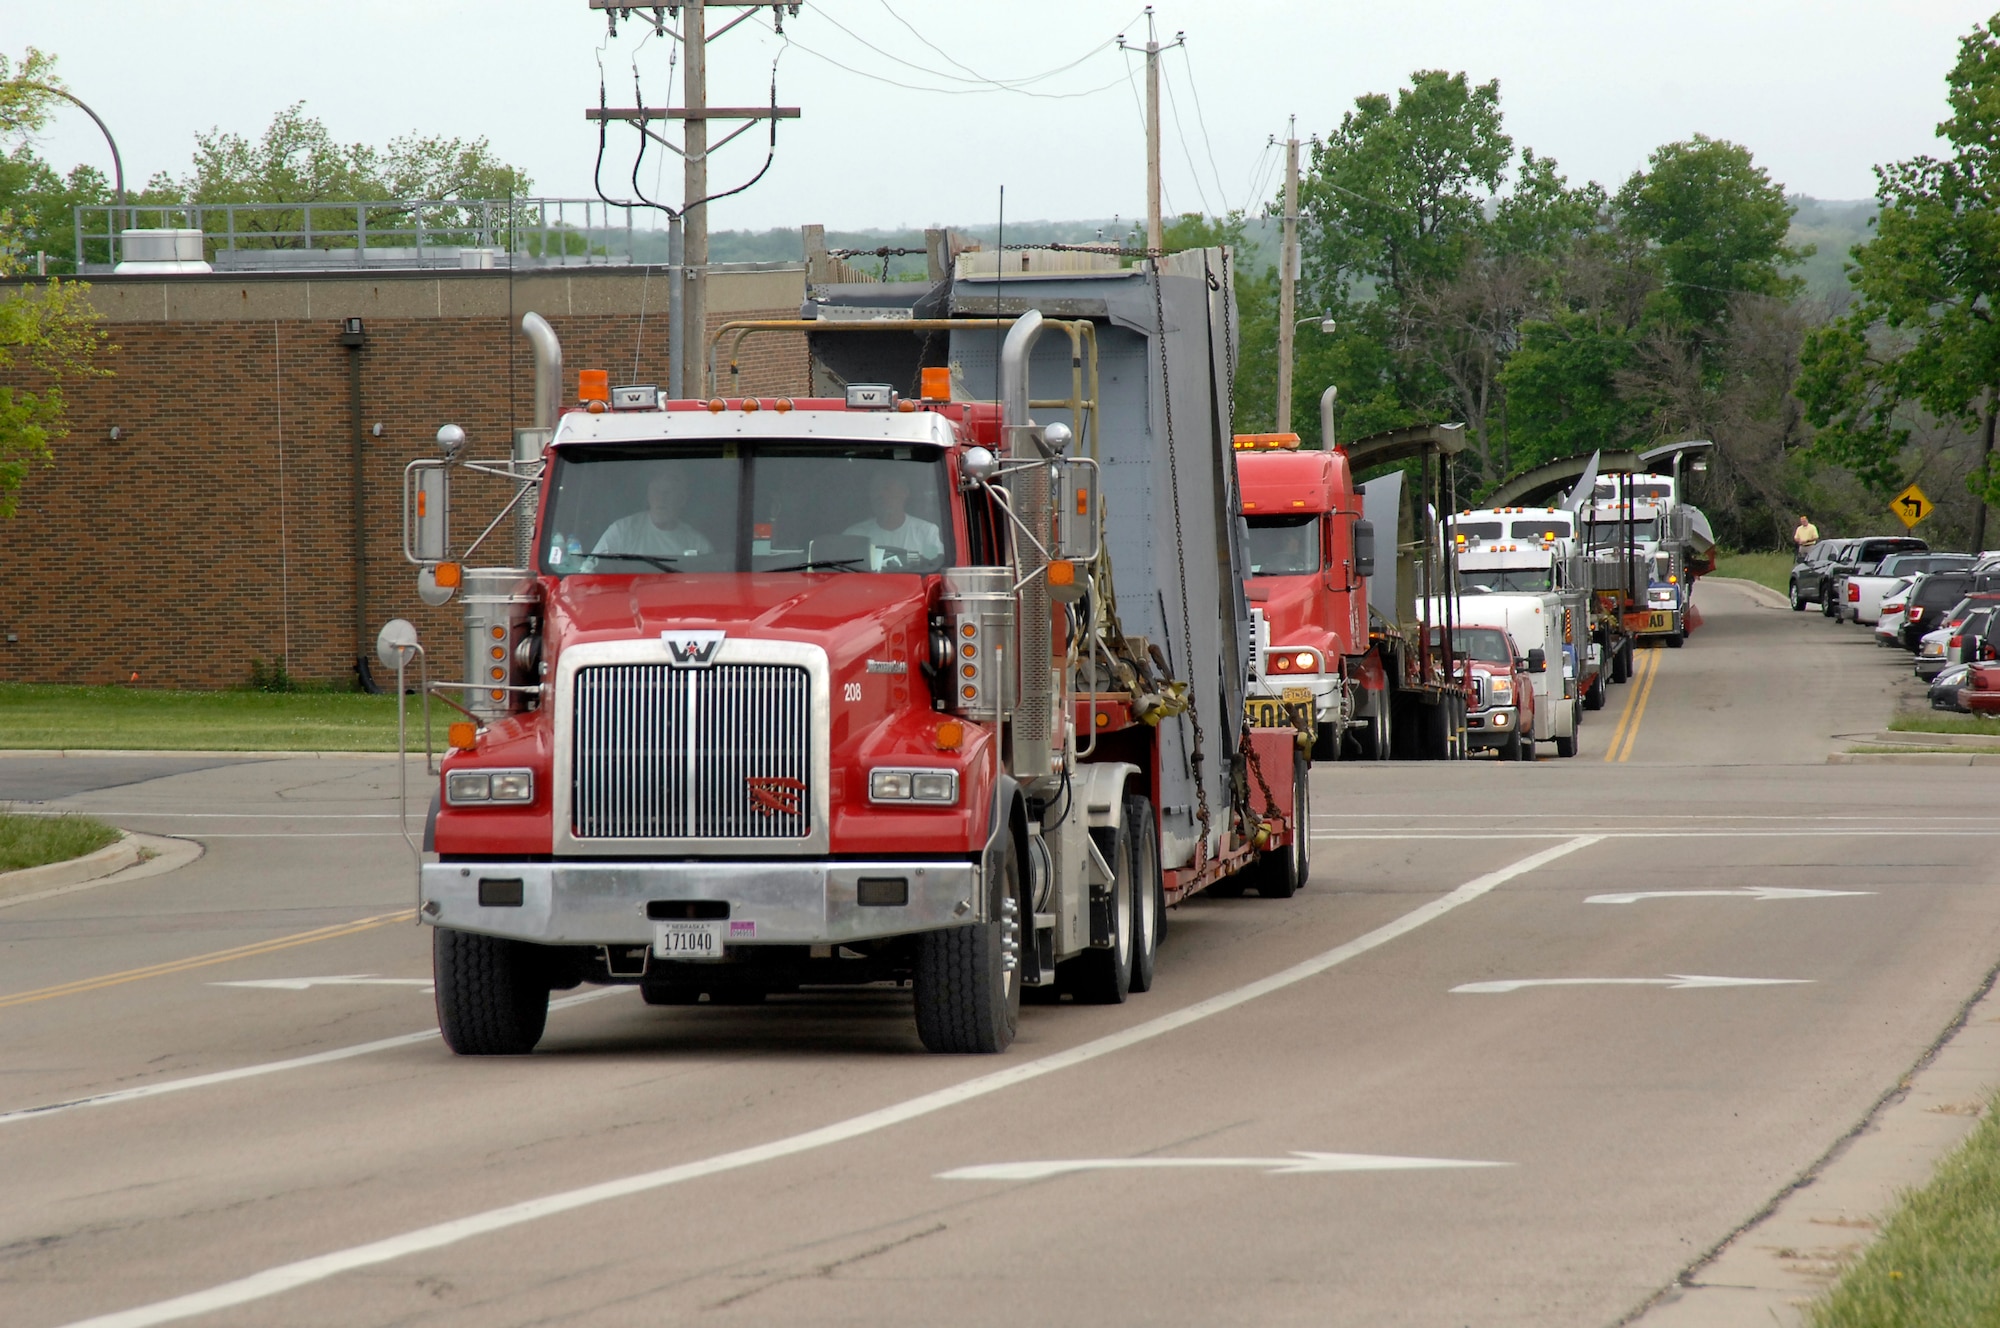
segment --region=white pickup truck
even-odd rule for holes
[[[1891,554],[1882,558],[1875,566],[1844,578],[1836,592],[1836,605],[1840,619],[1873,625],[1879,620],[1884,599],[1922,572],[1964,569],[1974,561],[1970,555],[1926,552]]]

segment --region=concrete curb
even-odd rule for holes
[[[1741,590],[1766,608],[1790,609],[1789,600],[1782,594],[1760,583],[1742,578],[1715,576],[1702,577],[1702,581]]]
[[[1835,740],[1870,745],[1916,747],[1947,751],[1955,749],[1989,750],[2000,746],[2000,734],[1942,733],[1885,730],[1865,733],[1844,733],[1832,735]]]
[[[120,831],[118,839],[101,849],[80,857],[36,867],[0,873],[0,898],[97,880],[138,864],[144,856],[144,847],[128,832]]]
[[[1805,1323],[1805,1310],[1867,1246],[1904,1190],[1928,1183],[1938,1163],[1962,1144],[1977,1122],[2000,1074],[2000,995],[1990,974],[1986,985],[1915,1068],[1859,1124],[1764,1212],[1629,1323],[1645,1328],[1794,1328]]]
[[[271,751],[168,749],[0,749],[0,759],[13,758],[67,759],[74,758],[238,758],[244,761],[304,759],[338,760],[343,759],[374,760],[394,760],[395,752],[347,751]],[[421,760],[421,751],[413,751],[412,756]]]
[[[102,885],[141,879],[173,872],[203,856],[203,846],[190,840],[121,831],[121,840],[95,853],[67,862],[0,874],[0,909]]]
[[[2000,753],[1968,753],[1941,751],[1923,751],[1919,752],[1874,752],[1832,753],[1825,759],[1828,765],[1866,764],[1873,765],[1948,766],[2000,766]]]

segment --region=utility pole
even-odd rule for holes
[[[1161,177],[1160,57],[1163,51],[1185,44],[1185,32],[1177,33],[1175,40],[1163,47],[1157,39],[1153,7],[1149,5],[1144,10],[1149,33],[1144,49],[1146,60],[1146,90],[1147,208],[1146,241],[1148,250],[1157,254],[1163,247],[1162,188]],[[1117,45],[1121,51],[1133,49],[1120,34]]]
[[[1288,132],[1285,185],[1282,208],[1282,233],[1278,324],[1279,346],[1276,413],[1276,431],[1283,434],[1291,431],[1296,285],[1299,257],[1297,228],[1299,207],[1298,196],[1299,141],[1296,136],[1296,120],[1293,116]]]
[[[605,11],[613,37],[621,17],[649,23],[662,35],[671,35],[682,43],[683,107],[587,108],[586,120],[630,121],[655,142],[684,158],[683,206],[670,220],[669,266],[675,285],[670,301],[670,360],[675,368],[669,393],[682,399],[706,396],[708,224],[706,206],[709,201],[708,158],[712,148],[720,149],[757,122],[799,118],[798,107],[713,107],[708,103],[706,46],[765,8],[772,10],[781,33],[784,15],[796,16],[801,5],[793,0],[684,0],[678,5],[645,8],[622,0],[589,0],[590,9]],[[649,121],[683,121],[682,143],[672,143],[649,127]],[[743,11],[710,34],[706,11],[712,7]],[[716,119],[746,122],[711,145],[707,126]],[[677,11],[682,25],[677,32],[667,27],[668,11]]]
[[[708,393],[706,384],[708,224],[705,200],[708,196],[708,149],[705,0],[689,0],[683,11],[683,54],[685,121],[683,141],[684,175],[683,297],[681,314],[692,339],[683,332],[683,382],[675,387],[681,397],[705,397]]]

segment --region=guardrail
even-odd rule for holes
[[[123,256],[119,233],[137,229],[200,230],[205,260],[218,270],[269,271],[411,268],[612,266],[666,261],[666,230],[653,210],[610,205],[595,199],[538,198],[490,200],[398,199],[332,203],[206,203],[79,205],[73,208],[74,239],[81,273],[110,273]]]

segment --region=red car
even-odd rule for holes
[[[2000,663],[1972,663],[1959,693],[1960,704],[1973,713],[1991,715],[2000,714]]]

